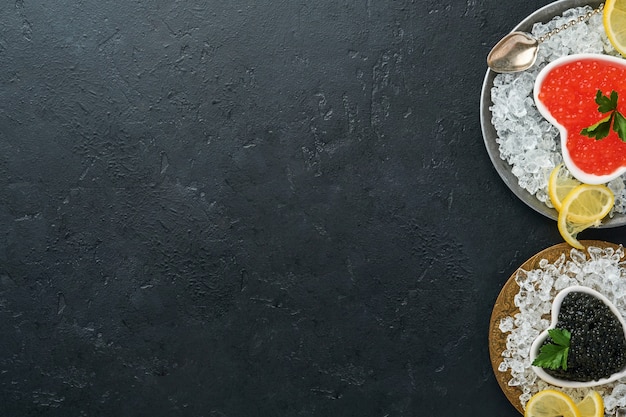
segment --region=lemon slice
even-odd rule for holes
[[[585,248],[576,238],[581,231],[591,227],[596,227],[600,225],[602,220],[610,211],[614,204],[614,196],[611,190],[607,187],[603,185],[597,185],[581,184],[572,190],[563,200],[561,210],[558,217],[558,228],[561,235],[567,243],[576,248],[581,249]]]
[[[532,396],[526,405],[524,416],[527,417],[555,417],[559,416],[566,417],[582,417],[582,416],[573,400],[566,394],[553,389],[546,389],[539,392]]]
[[[603,400],[600,394],[596,391],[592,390],[577,404],[581,417],[604,417],[604,405]]]
[[[626,57],[626,0],[606,0],[603,11],[603,22],[604,28],[609,40],[616,50]]]
[[[553,169],[550,175],[548,183],[548,193],[550,200],[557,211],[560,211],[562,206],[562,202],[569,193],[577,186],[582,183],[573,177],[565,166],[561,163]]]

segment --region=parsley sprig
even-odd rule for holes
[[[567,360],[570,346],[571,334],[567,329],[548,329],[549,338],[553,339],[551,343],[547,343],[541,346],[539,355],[535,359],[531,365],[554,370],[560,368],[567,371]]]
[[[613,130],[617,133],[619,138],[624,142],[626,142],[626,118],[617,110],[618,98],[618,93],[613,90],[609,96],[605,96],[601,90],[597,90],[595,101],[598,105],[598,111],[603,114],[610,113],[609,115],[603,118],[596,123],[582,130],[580,134],[597,140],[601,140],[609,135],[612,126]]]

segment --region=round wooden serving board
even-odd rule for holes
[[[568,259],[572,247],[566,243],[561,243],[546,249],[536,254],[520,266],[507,280],[497,298],[492,312],[489,329],[489,348],[491,364],[497,381],[500,387],[508,399],[517,410],[522,414],[524,414],[519,398],[522,393],[521,389],[516,386],[509,386],[508,382],[511,378],[510,371],[502,372],[497,370],[502,360],[502,353],[506,348],[507,333],[500,332],[499,323],[504,317],[511,316],[519,312],[518,308],[514,305],[514,297],[517,293],[519,289],[515,281],[515,277],[519,270],[532,270],[539,267],[539,263],[542,259],[546,259],[551,263],[556,260],[564,253]],[[620,245],[603,241],[587,240],[580,242],[586,247],[592,246],[602,248],[606,248],[610,247],[617,249]]]

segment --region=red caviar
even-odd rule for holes
[[[594,124],[609,115],[600,113],[595,99],[598,89],[608,96],[614,89],[618,94],[618,109],[622,114],[626,114],[626,60],[623,65],[591,58],[586,58],[557,66],[545,76],[537,96],[551,114],[568,132],[566,145],[572,161],[580,170],[593,175],[607,175],[626,165],[626,145],[612,129],[606,138],[598,140],[580,134],[581,130]]]

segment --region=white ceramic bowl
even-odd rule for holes
[[[573,286],[565,289],[558,293],[552,304],[550,329],[555,328],[563,299],[571,292],[581,292],[589,294],[599,299],[606,304],[619,320],[626,338],[626,324],[622,316],[612,303],[602,294],[588,287],[580,286]],[[610,377],[597,380],[581,382],[577,381],[569,381],[556,378],[547,373],[542,367],[532,366],[532,368],[539,378],[552,385],[567,388],[582,388],[598,386],[609,383],[626,376],[626,368],[619,372],[612,374]],[[540,347],[548,336],[548,331],[546,328],[534,341],[531,346],[530,355],[531,364],[539,353]]]
[[[626,67],[626,60],[608,55],[598,54],[580,53],[559,58],[546,65],[539,73],[536,78],[534,86],[534,100],[538,110],[550,123],[557,127],[560,133],[561,143],[561,149],[564,162],[569,171],[581,182],[589,184],[604,184],[618,177],[626,171],[626,166],[622,166],[610,174],[602,175],[595,175],[584,172],[573,163],[566,145],[568,134],[567,129],[563,126],[552,116],[550,112],[538,98],[540,87],[548,74],[556,67],[573,62],[589,59],[614,63]]]

